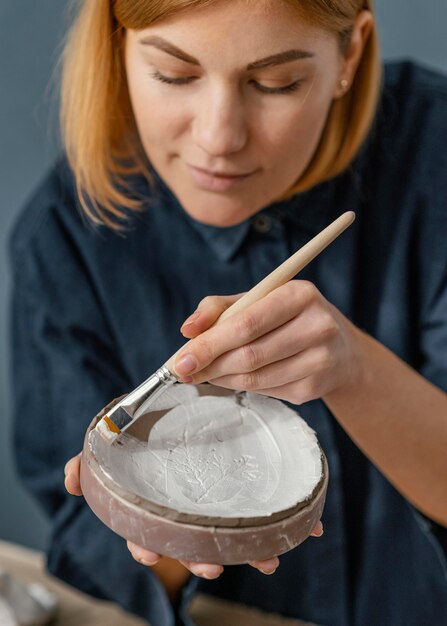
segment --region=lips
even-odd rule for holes
[[[247,173],[239,173],[227,172],[213,171],[208,169],[195,166],[189,166],[205,174],[219,178],[234,178],[245,177],[251,174],[251,172]]]
[[[202,189],[209,191],[220,192],[229,191],[239,186],[255,173],[253,172],[239,174],[208,170],[187,164],[187,167],[196,185]]]

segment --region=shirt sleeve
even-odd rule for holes
[[[420,233],[418,254],[420,271],[419,281],[420,307],[419,329],[420,335],[420,356],[421,364],[419,371],[424,377],[443,391],[447,393],[447,154],[445,148],[447,137],[447,93],[433,99],[431,115],[433,122],[427,130],[425,150],[421,149],[426,156],[423,169],[420,203],[421,211],[419,215],[418,232]],[[419,520],[423,529],[431,533],[431,540],[440,547],[444,554],[444,560],[447,555],[447,529],[419,514]]]
[[[421,362],[421,373],[434,384],[447,392],[447,154],[446,150],[447,132],[447,94],[445,90],[430,98],[430,106],[426,116],[427,120],[423,141],[420,150],[422,156],[420,165],[419,206],[418,222],[415,229],[419,234],[418,259],[419,275],[417,279],[420,305],[419,321]]]
[[[17,226],[10,242],[10,256],[12,268],[12,313],[11,317],[12,371],[16,465],[26,487],[45,510],[51,521],[51,533],[47,567],[50,572],[86,593],[115,602],[148,621],[153,626],[173,626],[178,619],[160,582],[153,572],[133,560],[123,539],[111,531],[96,518],[83,499],[70,496],[64,489],[64,464],[81,450],[85,431],[93,416],[113,398],[129,390],[129,380],[114,351],[113,336],[92,279],[84,263],[81,251],[77,250],[71,237],[53,223],[43,222],[35,234],[29,237],[29,226]]]
[[[445,239],[436,251],[436,241],[439,237],[438,233],[434,233],[430,239],[431,247],[427,245],[427,251],[430,250],[430,256],[434,266],[430,280],[428,273],[426,289],[428,297],[421,322],[421,341],[422,361],[421,374],[428,380],[445,392],[447,392],[447,200],[445,206],[445,218],[438,225]],[[424,517],[422,527],[432,532],[433,538],[438,541],[446,557],[447,555],[447,528],[443,527]],[[431,223],[431,227],[435,227],[435,223]]]
[[[424,299],[421,320],[421,350],[422,364],[421,373],[436,386],[447,392],[447,188],[444,203],[444,215],[431,218],[430,230],[425,243],[425,254],[429,257],[426,261],[427,266],[431,262],[431,266],[423,273],[422,280],[425,284],[421,290],[424,295]]]

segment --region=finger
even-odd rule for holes
[[[199,304],[196,310],[193,314],[186,319],[182,325],[180,331],[185,337],[190,338],[197,336],[212,326],[225,310],[229,308],[232,304],[240,298],[243,294],[238,294],[229,296],[209,296],[203,299]]]
[[[250,564],[253,567],[257,569],[262,573],[267,575],[271,575],[275,572],[279,565],[279,558],[275,556],[269,559],[261,561],[251,561]]]
[[[224,570],[223,566],[214,564],[194,563],[196,562],[186,561],[180,560],[180,563],[186,567],[191,573],[195,575],[209,580],[218,578]]]
[[[323,398],[326,392],[323,384],[319,385],[315,385],[314,377],[311,376],[304,379],[276,387],[264,389],[257,389],[255,394],[264,395],[291,403],[291,404],[300,405],[313,400]],[[237,389],[234,386],[220,383],[213,379],[212,384],[218,386],[228,389]]]
[[[248,373],[269,365],[297,355],[305,350],[315,347],[331,340],[336,331],[328,328],[322,331],[321,327],[311,309],[299,315],[279,327],[250,343],[225,353],[216,359],[208,366],[204,368],[193,377],[196,383],[208,381],[229,373]]]
[[[127,546],[133,557],[137,561],[142,564],[146,566],[152,566],[159,562],[162,557],[160,555],[135,544],[132,542],[128,541]]]
[[[311,377],[318,378],[332,367],[335,358],[325,346],[319,346],[282,360],[250,372],[239,374],[233,374],[214,378],[210,376],[207,380],[215,385],[233,389],[248,391],[268,390],[291,383],[297,383],[301,380]],[[200,382],[202,376],[200,372],[196,379]]]
[[[236,314],[206,331],[191,341],[177,356],[174,367],[176,375],[184,382],[196,382],[193,374],[205,368],[218,357],[228,351],[237,348],[253,341],[287,322],[301,312],[309,298],[310,290],[298,290],[298,294],[293,294],[291,283],[287,283],[253,304],[243,311]]]
[[[68,461],[64,468],[65,478],[65,488],[71,495],[80,496],[82,495],[82,491],[80,483],[80,474],[81,452],[77,456]]]
[[[313,530],[310,534],[310,536],[315,537],[320,537],[322,536],[324,531],[322,522],[320,520],[316,525]]]

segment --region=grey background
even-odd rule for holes
[[[53,159],[58,149],[57,118],[57,73],[55,67],[69,20],[68,3],[61,0],[0,0],[0,337],[0,539],[11,541],[38,548],[45,547],[48,525],[38,507],[20,485],[15,475],[12,456],[11,405],[7,368],[7,319],[9,282],[6,256],[6,238],[14,217]],[[447,72],[447,4],[445,0],[430,0],[424,3],[419,0],[376,0],[378,19],[384,57],[388,59],[409,57]]]

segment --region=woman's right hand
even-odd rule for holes
[[[224,569],[222,565],[191,562],[192,561],[177,561],[161,555],[128,541],[127,546],[134,559],[140,563],[153,569],[165,586],[169,595],[174,597],[176,590],[185,584],[189,576],[189,572],[199,577],[210,579],[214,579],[220,576]],[[77,496],[82,496],[80,481],[80,471],[81,453],[69,460],[65,467],[65,487],[70,494]],[[253,561],[249,564],[264,574],[269,575],[274,573],[279,565],[279,560],[276,555],[271,558],[263,561]],[[319,521],[310,536],[318,537],[323,534],[323,527]]]

